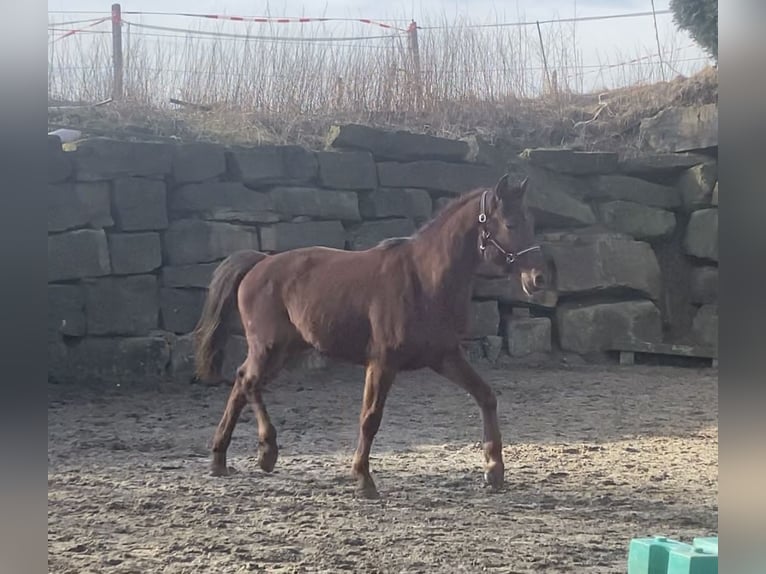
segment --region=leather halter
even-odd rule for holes
[[[492,190],[485,190],[481,196],[479,222],[481,230],[480,237],[480,243],[479,248],[483,254],[488,244],[496,248],[505,258],[506,263],[510,265],[516,261],[520,256],[533,251],[537,251],[542,248],[538,245],[534,245],[524,249],[515,253],[505,249],[492,237],[491,233],[486,226],[487,221],[486,204],[486,200],[487,194]]]

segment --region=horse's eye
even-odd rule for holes
[[[505,222],[505,227],[510,230],[515,229],[517,226],[518,225],[514,222]]]

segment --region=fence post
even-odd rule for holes
[[[415,91],[415,107],[418,111],[421,108],[422,98],[421,73],[419,48],[416,22],[412,20],[407,30],[408,46],[410,55],[412,74],[411,76]]]
[[[124,72],[122,44],[122,30],[121,7],[120,3],[116,3],[111,6],[112,16],[113,64],[113,75],[112,100],[121,100],[123,93],[123,76]]]

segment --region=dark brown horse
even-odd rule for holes
[[[303,248],[270,256],[253,250],[234,253],[222,262],[213,275],[203,313],[195,331],[197,376],[204,381],[219,375],[229,323],[238,311],[247,337],[248,355],[238,371],[224,412],[213,439],[212,474],[227,475],[226,454],[238,416],[247,402],[251,404],[258,422],[260,468],[272,472],[278,457],[276,435],[261,394],[291,356],[313,347],[327,356],[366,367],[359,439],[351,468],[360,493],[368,498],[378,496],[369,468],[369,453],[380,424],[386,398],[397,372],[428,367],[470,392],[482,410],[484,432],[485,478],[491,487],[502,487],[504,468],[495,394],[464,358],[459,344],[467,326],[474,273],[485,259],[518,273],[526,293],[543,288],[543,257],[534,242],[533,221],[523,202],[528,180],[511,186],[507,174],[492,188],[474,190],[455,199],[412,237],[386,240],[370,250],[354,252],[318,247]]]

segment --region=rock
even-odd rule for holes
[[[357,196],[355,192],[301,187],[276,187],[269,194],[275,211],[288,217],[305,216],[322,219],[333,219],[345,221],[361,221]]]
[[[656,152],[682,152],[718,147],[718,108],[716,103],[698,106],[666,108],[654,116],[642,120],[640,126],[640,138],[648,147]]]
[[[161,288],[160,293],[160,308],[163,328],[168,331],[179,334],[189,333],[193,331],[200,317],[206,296],[206,290],[197,289]]]
[[[655,239],[671,235],[675,228],[676,218],[673,212],[662,209],[625,201],[612,201],[599,205],[599,212],[602,220],[607,228],[622,233],[629,235],[637,239]]]
[[[225,152],[222,146],[208,143],[194,142],[173,146],[172,163],[172,170],[173,182],[178,185],[182,184],[202,182],[220,177],[225,174],[227,170]]]
[[[110,188],[108,182],[87,182],[85,183],[68,183],[48,185],[48,232],[58,232],[83,227],[99,229],[113,226],[114,222],[111,215],[111,207]]]
[[[159,307],[157,281],[153,275],[137,275],[126,277],[113,277],[91,280],[85,285],[85,303],[88,334],[93,335],[146,335],[158,326],[158,315]]]
[[[542,228],[590,225],[596,223],[596,218],[591,207],[563,189],[567,179],[543,174],[538,171],[530,175],[525,201],[535,219],[536,228]],[[574,184],[571,189],[576,190],[577,188]]]
[[[593,184],[586,193],[586,197],[590,199],[623,200],[654,207],[669,209],[678,208],[681,204],[681,198],[677,189],[636,178],[620,175],[606,175],[593,178]]]
[[[415,232],[415,224],[409,219],[400,219],[392,219],[364,222],[352,228],[349,233],[349,244],[351,249],[356,251],[369,249],[377,245],[385,239],[397,237],[408,237]]]
[[[718,309],[717,305],[703,305],[698,311],[693,320],[691,335],[695,343],[716,349],[718,348]]]
[[[371,152],[376,160],[398,161],[439,160],[457,162],[464,160],[468,156],[469,148],[467,142],[402,131],[389,131],[356,124],[331,127],[328,134],[328,145],[335,148],[346,149],[359,149]]]
[[[111,271],[109,252],[106,235],[103,230],[92,230],[84,229],[48,236],[48,281],[50,282],[108,275]]]
[[[552,308],[556,306],[558,297],[555,291],[544,290],[536,292],[529,296],[524,293],[518,275],[502,277],[478,277],[474,280],[473,291],[473,298],[480,300],[492,300],[504,303],[520,303],[543,307]]]
[[[78,144],[77,150],[73,154],[77,181],[95,181],[108,180],[124,177],[149,177],[160,179],[171,173],[171,164],[173,150],[171,146],[163,143],[135,142],[116,140],[105,138],[93,138]]]
[[[340,249],[344,249],[346,233],[340,221],[308,221],[299,223],[279,223],[261,228],[262,251],[273,252],[281,252],[303,247],[318,246],[330,247]]]
[[[614,152],[584,152],[558,148],[540,148],[536,149],[525,149],[520,156],[532,165],[560,173],[576,175],[601,174],[610,173],[617,170],[618,162],[618,154]]]
[[[705,304],[717,304],[718,298],[718,267],[707,266],[705,267],[698,267],[693,270],[691,275],[690,298],[691,303],[704,305]]]
[[[49,340],[55,340],[62,335],[77,337],[83,337],[86,333],[86,323],[84,293],[81,285],[62,285],[48,284],[48,334]]]
[[[684,246],[686,253],[697,258],[718,261],[718,208],[711,208],[696,211],[691,214],[684,239]]]
[[[193,333],[172,338],[170,352],[170,376],[173,381],[178,382],[190,382],[195,379],[195,356],[194,340]]]
[[[493,364],[497,362],[500,357],[503,347],[503,338],[499,336],[494,336],[490,335],[481,340],[482,343],[484,354],[488,361]]]
[[[676,173],[703,163],[710,161],[710,157],[706,155],[686,152],[680,153],[671,153],[647,154],[621,160],[619,163],[619,171],[627,175],[635,175],[639,176],[663,174],[664,175]]]
[[[718,205],[718,182],[717,180],[713,189],[711,200],[712,205],[717,207]]]
[[[364,151],[347,151],[345,152],[317,152],[316,156],[319,167],[319,180],[322,187],[333,189],[348,190],[373,190],[377,188],[377,169],[371,153]]]
[[[221,371],[222,377],[228,381],[234,381],[237,370],[243,363],[247,356],[248,350],[247,342],[245,336],[230,336],[225,347],[224,354],[224,359]]]
[[[566,294],[632,290],[655,300],[659,298],[661,287],[661,278],[659,265],[655,254],[650,245],[643,242],[607,237],[583,238],[577,241],[567,241],[546,243],[543,247],[545,253],[552,261],[555,267],[556,287],[560,296]]]
[[[157,232],[140,232],[138,233],[127,233],[111,234],[108,238],[112,270],[115,275],[123,275],[147,273],[159,268],[162,264],[162,257],[160,237]]]
[[[703,208],[710,207],[712,203],[713,190],[717,182],[718,173],[716,161],[711,161],[706,163],[698,165],[687,170],[679,177],[678,188],[681,196],[684,209],[688,212]]]
[[[492,301],[472,301],[470,307],[468,332],[466,336],[467,339],[476,339],[488,336],[497,336],[499,332],[500,316],[497,302]]]
[[[432,216],[432,200],[427,191],[421,189],[391,188],[360,194],[359,197],[359,209],[361,216],[365,219],[378,219],[394,217],[406,217],[418,221],[424,221]]]
[[[236,251],[249,249],[257,251],[260,247],[256,230],[221,222],[211,222],[196,220],[180,220],[172,222],[165,235],[164,240],[166,264],[174,266],[216,261],[224,258]]]
[[[209,182],[184,185],[174,191],[171,197],[171,209],[174,213],[185,214],[203,214],[218,210],[233,210],[241,212],[258,213],[273,211],[274,208],[269,194],[251,190],[243,184],[238,182]]]
[[[116,220],[120,229],[124,231],[141,231],[162,230],[168,228],[166,189],[164,182],[137,178],[127,178],[114,181],[114,193],[113,197]]]
[[[495,168],[471,164],[458,164],[439,161],[417,161],[409,163],[383,162],[378,164],[378,176],[381,187],[402,188],[419,188],[452,194],[461,194],[480,187],[494,186],[502,175],[501,171]]]
[[[234,177],[249,186],[258,187],[271,184],[291,185],[308,183],[314,181],[318,174],[318,164],[314,153],[302,147],[293,145],[278,146],[274,145],[268,145],[248,148],[244,147],[232,148],[230,153],[231,163],[231,170]]]
[[[537,317],[523,318],[511,317],[506,323],[506,336],[509,354],[513,357],[521,357],[536,353],[547,353],[551,351],[551,320],[546,317]]]
[[[626,301],[620,302],[589,305],[567,304],[561,305],[556,309],[556,319],[561,349],[583,354],[608,350],[621,340],[653,342],[660,342],[662,338],[662,325],[660,313],[656,306],[650,301]]]
[[[215,262],[175,266],[164,266],[161,271],[161,284],[165,287],[192,288],[200,288],[207,289],[212,278],[213,273],[220,263],[220,261]]]
[[[74,169],[73,163],[71,159],[71,154],[63,151],[61,140],[57,135],[48,135],[47,162],[47,173],[48,177],[47,181],[50,183],[56,183],[65,181],[69,179],[73,173]]]
[[[204,219],[210,221],[226,222],[236,224],[245,225],[247,226],[262,223],[275,223],[284,219],[278,213],[271,211],[256,212],[236,210],[227,208],[218,208],[205,212],[203,215]]]
[[[482,339],[476,339],[474,340],[465,340],[461,341],[460,345],[467,360],[471,363],[476,364],[480,364],[484,362],[486,358],[485,349],[486,345]]]
[[[451,197],[440,197],[433,200],[433,214],[434,216],[440,212],[444,207],[450,203],[454,199]]]
[[[488,142],[480,136],[472,135],[462,139],[468,146],[468,151],[464,159],[468,162],[486,165],[491,165],[500,167],[504,167],[507,162],[507,159],[500,149]]]

